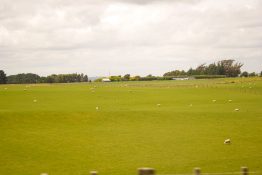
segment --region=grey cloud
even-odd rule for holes
[[[262,7],[261,0],[244,0],[234,1],[222,0],[218,1],[208,0],[190,0],[186,1],[176,0],[69,0],[48,0],[44,1],[32,0],[0,0],[0,55],[1,69],[5,69],[8,74],[23,72],[34,72],[42,74],[65,72],[82,72],[92,75],[107,75],[109,70],[113,74],[122,74],[128,72],[132,74],[144,74],[151,73],[160,74],[175,68],[187,69],[191,66],[196,66],[203,62],[212,62],[222,58],[233,57],[246,64],[244,69],[249,70],[260,71],[262,63],[262,42],[261,25]]]
[[[160,3],[168,3],[172,2],[181,3],[195,3],[200,1],[202,0],[111,0],[111,2],[116,2],[127,3],[142,4],[147,4],[159,2]]]

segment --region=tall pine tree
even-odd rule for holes
[[[6,84],[7,82],[7,78],[5,72],[2,70],[0,70],[0,84]]]

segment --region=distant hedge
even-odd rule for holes
[[[74,73],[72,74],[53,74],[46,77],[40,77],[39,75],[31,73],[24,73],[20,74],[7,76],[7,83],[10,84],[22,84],[41,83],[63,83],[82,82],[88,82],[88,77],[87,75]]]
[[[191,76],[194,77],[196,79],[211,79],[220,78],[224,78],[227,76],[223,75],[193,75],[195,76]]]

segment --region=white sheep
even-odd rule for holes
[[[235,111],[239,111],[238,107],[237,109],[236,107]]]
[[[36,103],[37,101],[38,100],[34,99],[33,102]]]
[[[97,105],[96,110],[99,110],[99,107]]]
[[[216,100],[212,100],[212,102],[216,102]]]
[[[231,140],[230,139],[226,139],[224,142],[224,144],[231,144]]]
[[[96,171],[90,171],[90,175],[97,175],[99,173]]]
[[[158,107],[162,106],[160,105],[162,104],[157,104]]]

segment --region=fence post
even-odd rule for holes
[[[96,171],[90,171],[90,175],[98,175],[98,172]]]
[[[194,168],[194,172],[193,170],[194,174],[195,175],[200,175],[201,173],[201,169],[199,168]]]
[[[139,168],[138,171],[138,175],[155,175],[155,169],[151,168]]]
[[[248,175],[248,168],[246,167],[241,167],[241,175]]]

